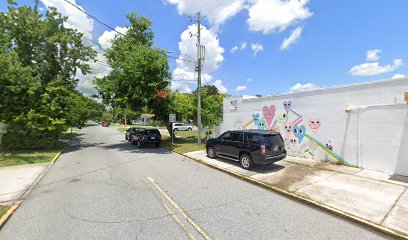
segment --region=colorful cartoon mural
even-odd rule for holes
[[[320,118],[316,117],[309,118],[305,125],[301,124],[303,121],[303,115],[300,114],[293,110],[293,104],[291,100],[287,100],[283,102],[283,107],[282,111],[278,112],[275,105],[265,106],[262,108],[262,112],[256,112],[252,114],[252,119],[241,128],[246,129],[250,128],[261,129],[268,129],[284,133],[283,135],[287,149],[289,154],[304,157],[309,157],[314,158],[317,150],[320,149],[328,155],[332,157],[337,161],[345,165],[351,165],[340,156],[334,152],[334,149],[331,142],[324,144],[317,140],[316,136],[321,128],[322,122]]]

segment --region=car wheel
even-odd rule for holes
[[[173,131],[176,133],[177,131],[178,133],[178,129],[176,127]]]
[[[158,144],[157,142],[155,145],[156,148],[159,148],[160,146],[159,142]]]
[[[216,155],[214,147],[208,147],[207,150],[207,154],[209,157],[210,158],[216,158]]]
[[[188,128],[187,132],[188,131],[192,131],[192,128]]]
[[[141,142],[139,140],[137,143],[137,147],[140,148],[141,146]]]
[[[136,143],[134,139],[131,139],[130,141],[132,145],[135,145]]]
[[[240,161],[241,167],[247,170],[252,168],[253,167],[253,163],[251,158],[250,155],[246,154],[242,154],[240,157]]]

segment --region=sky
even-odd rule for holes
[[[407,0],[285,0],[122,0],[118,1],[108,0],[89,1],[81,0],[68,0],[120,32],[126,32],[127,21],[126,14],[133,11],[150,19],[155,36],[155,46],[171,51],[169,60],[172,74],[171,88],[183,92],[192,92],[196,87],[197,74],[192,59],[196,59],[197,11],[201,12],[203,24],[201,31],[202,43],[205,47],[205,58],[203,66],[203,84],[215,85],[221,92],[233,95],[269,95],[277,93],[297,92],[316,88],[403,77],[408,75],[408,27]],[[62,0],[40,0],[42,11],[53,6],[68,17],[67,26],[75,28],[84,33],[83,41],[97,50],[99,61],[106,62],[103,54],[116,34],[71,6]],[[109,74],[109,68],[99,63],[91,63],[93,73],[86,76],[79,75],[79,90],[87,94],[94,93],[92,79]],[[34,0],[14,0],[20,5],[32,5]],[[0,11],[6,11],[6,0],[0,0]]]

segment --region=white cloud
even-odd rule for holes
[[[230,51],[231,53],[235,53],[238,49],[238,46],[234,46]]]
[[[318,86],[312,83],[300,84],[302,83],[298,83],[296,84],[290,88],[290,91],[291,93],[304,91],[311,90],[319,88]]]
[[[403,63],[402,59],[394,59],[392,64],[390,64],[382,66],[377,62],[367,62],[353,67],[347,72],[352,75],[363,76],[368,76],[377,75],[385,73],[394,71],[401,67]]]
[[[296,43],[300,38],[303,28],[304,27],[298,27],[293,31],[292,32],[288,38],[285,38],[280,47],[281,50],[283,50],[287,49],[292,45]]]
[[[77,29],[79,31],[84,34],[84,41],[91,45],[93,28],[94,23],[93,19],[89,18],[85,13],[81,12],[73,6],[66,2],[61,0],[40,0],[46,7],[55,7],[63,15],[68,17],[66,24],[65,22],[66,27]],[[84,11],[84,8],[76,3],[76,0],[70,0],[70,1]]]
[[[112,41],[118,33],[112,30],[110,31],[104,31],[104,32],[98,39],[99,44],[100,44],[103,49],[106,49],[111,47]],[[115,26],[115,30],[125,35],[128,29],[127,27],[121,27],[117,26],[116,28]]]
[[[224,94],[228,92],[227,88],[226,87],[222,85],[222,81],[221,80],[217,80],[214,82],[214,86],[218,89],[219,92]]]
[[[176,60],[177,66],[173,73],[173,79],[177,80],[192,81],[196,80],[195,68],[195,64],[194,60],[185,55],[196,58],[197,51],[196,42],[196,38],[190,37],[189,32],[194,31],[197,27],[196,23],[188,27],[181,35],[181,40],[179,43],[179,50],[181,54],[180,58]],[[203,64],[202,75],[203,84],[211,81],[213,77],[209,74],[218,69],[220,64],[224,59],[223,55],[224,49],[220,46],[219,41],[214,31],[210,30],[209,31],[204,25],[201,31],[201,44],[205,46],[205,59]]]
[[[371,50],[367,51],[366,56],[366,61],[368,62],[372,62],[376,61],[380,59],[380,56],[377,55],[382,52],[382,51],[378,49],[373,49],[375,50]]]
[[[251,43],[251,48],[254,56],[256,56],[258,53],[263,51],[263,45],[259,43],[253,43],[252,45]]]
[[[192,91],[188,85],[180,82],[174,81],[172,81],[171,85],[171,89],[174,91],[178,91],[182,93],[191,93]]]
[[[88,63],[91,69],[91,73],[84,75],[79,71],[77,72],[76,76],[79,80],[77,88],[82,93],[87,96],[97,93],[94,85],[93,81],[95,77],[101,77],[107,75],[110,71],[112,69],[105,64],[107,61],[105,57],[104,57],[100,48],[92,44],[94,21],[85,14],[77,9],[73,6],[64,1],[58,0],[40,0],[47,8],[51,7],[55,7],[61,14],[68,17],[67,21],[65,24],[66,27],[76,29],[80,32],[84,34],[82,40],[84,44],[88,46],[92,46],[97,53],[96,59],[100,62],[94,62],[92,61]],[[76,3],[76,0],[69,0],[74,4],[84,11],[84,8]]]
[[[244,4],[245,0],[208,0],[204,1],[200,0],[165,0],[168,2],[177,6],[178,11],[180,15],[184,14],[194,16],[199,10],[202,14],[202,16],[207,16],[210,23],[214,25],[216,29],[226,21],[232,17],[244,8]]]
[[[249,18],[246,20],[250,30],[263,32],[264,34],[268,34],[273,32],[277,30],[282,31],[291,25],[293,25],[303,21],[313,15],[313,14],[306,6],[310,0],[250,0],[250,4],[248,9],[249,13]]]
[[[240,46],[240,50],[242,50],[246,49],[247,45],[246,41],[245,43],[244,41]]]
[[[236,87],[235,91],[238,91],[236,92],[241,91],[248,89],[247,88],[247,86],[239,86],[237,87]]]
[[[394,74],[392,78],[393,79],[403,78],[406,76],[403,74]]]
[[[247,78],[246,80],[247,82],[251,82],[253,80],[251,78]]]

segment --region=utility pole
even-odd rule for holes
[[[198,30],[197,35],[197,58],[198,84],[197,95],[198,100],[197,105],[197,114],[198,134],[198,145],[201,145],[201,45],[200,40],[201,34],[200,36],[201,25],[200,12],[198,12],[197,15],[198,18],[197,23]]]

